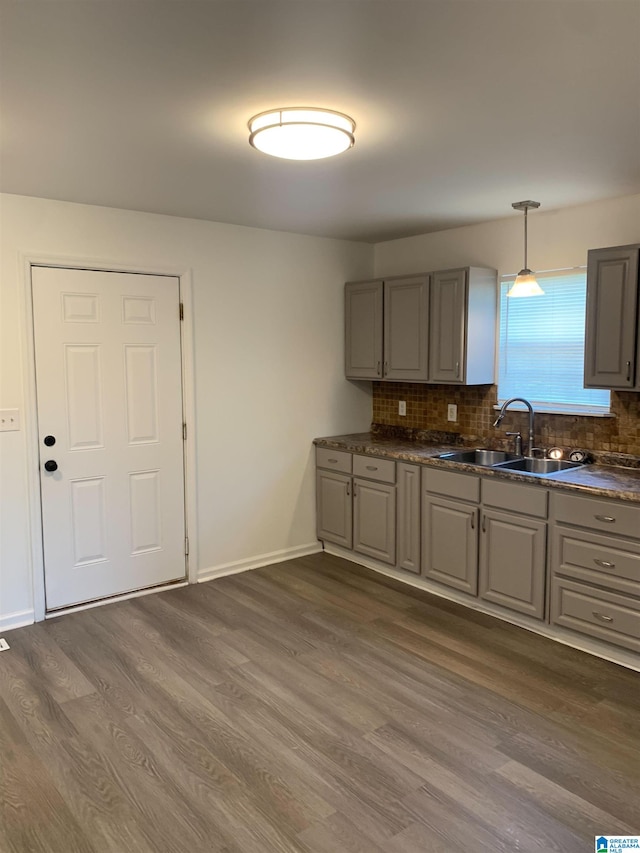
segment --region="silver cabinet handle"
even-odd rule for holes
[[[379,361],[378,360],[376,369],[376,373],[379,377],[381,374],[381,362]]]
[[[379,467],[371,465],[367,465],[366,468],[367,470],[372,471],[377,471]]]
[[[615,523],[616,520],[615,517],[608,516],[604,515],[597,515],[597,514],[594,516],[596,520],[603,522],[610,523]]]
[[[459,378],[459,371],[460,363],[458,362],[456,362],[455,373],[456,378]]]
[[[610,562],[594,558],[594,563],[599,566],[606,569],[611,569],[615,568],[615,563]]]
[[[627,371],[626,376],[626,380],[630,382],[631,380],[631,361],[627,361],[626,363]]]
[[[327,460],[327,461],[332,464],[337,464],[338,462],[338,460],[334,458],[331,458]]]
[[[603,614],[602,614],[597,611],[592,611],[592,615],[596,618],[602,621],[607,623],[611,623],[614,621],[613,617]]]
[[[388,372],[388,363],[386,360],[383,365],[383,376],[386,376]]]

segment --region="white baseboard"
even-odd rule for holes
[[[4,632],[33,624],[35,621],[35,613],[33,609],[30,610],[18,611],[0,616],[0,632]]]
[[[323,550],[321,543],[316,541],[307,545],[288,548],[217,566],[199,570],[197,578],[198,583],[212,580],[216,578],[222,577],[301,557],[321,552]]]

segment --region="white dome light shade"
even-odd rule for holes
[[[281,158],[299,160],[311,160],[327,158],[341,153],[354,145],[355,122],[347,115],[328,110],[312,108],[284,108],[260,113],[249,120],[248,125],[251,133],[249,141],[252,146],[264,153]]]

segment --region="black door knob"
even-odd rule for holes
[[[56,441],[55,437],[51,435],[47,435],[44,439],[44,444],[49,447],[55,445]]]
[[[57,471],[58,467],[57,462],[53,460],[49,460],[44,463],[44,467],[46,471],[51,472]]]

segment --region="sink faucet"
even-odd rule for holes
[[[529,412],[528,443],[527,450],[530,456],[533,454],[534,442],[534,411],[529,401],[523,398],[512,398],[503,403],[503,404],[493,426],[498,427],[501,423],[510,405],[515,402],[521,402],[528,408]]]

